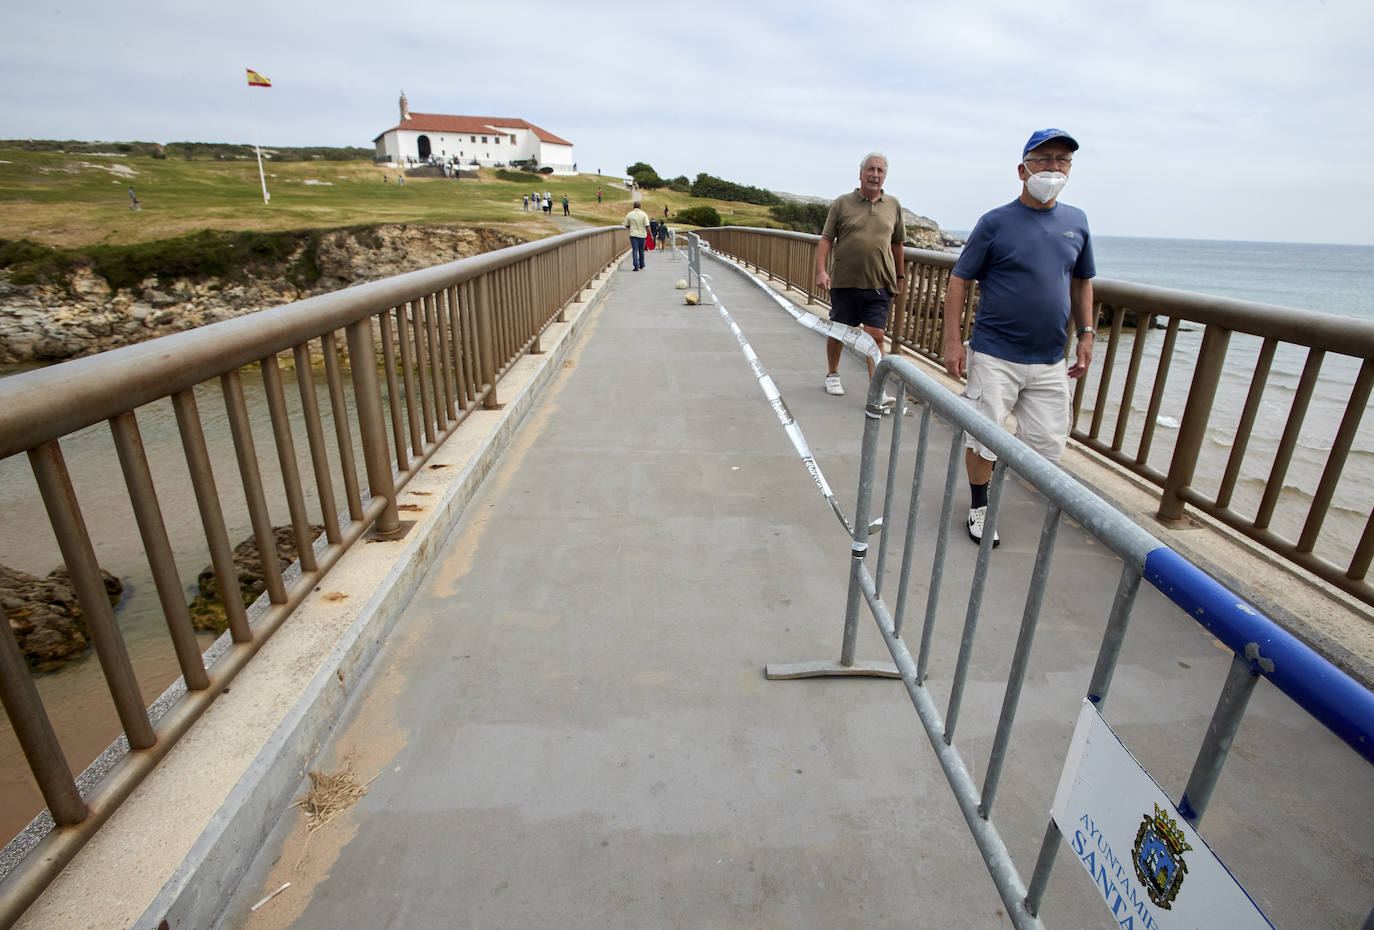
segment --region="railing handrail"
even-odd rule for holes
[[[1102,328],[1093,368],[1074,385],[1072,440],[1087,453],[1127,469],[1160,489],[1157,517],[1169,525],[1181,519],[1188,505],[1247,537],[1325,583],[1374,606],[1374,585],[1367,580],[1374,560],[1374,521],[1327,520],[1336,506],[1363,511],[1369,497],[1357,480],[1343,476],[1374,386],[1374,322],[1323,312],[1107,279],[1093,279],[1094,314]],[[956,255],[907,247],[907,274],[893,307],[888,333],[895,351],[900,347],[939,364],[944,354],[944,295]],[[735,226],[700,231],[713,247],[806,294],[806,303],[828,298],[815,282],[816,235]],[[1345,401],[1339,425],[1332,424],[1324,464],[1315,467],[1297,458],[1297,467],[1322,469],[1310,499],[1284,493],[1297,449],[1313,427],[1304,420],[1321,384],[1321,402]],[[1225,417],[1236,416],[1222,452],[1205,444],[1223,375],[1250,383],[1242,408],[1224,410]],[[1263,436],[1250,450],[1263,400],[1276,383],[1289,392],[1287,420],[1277,442]],[[1273,364],[1279,354],[1307,354],[1300,378],[1291,387],[1282,381],[1291,373]],[[978,302],[976,285],[968,289],[958,322],[963,339],[970,336]],[[1353,379],[1342,368],[1332,381],[1322,367],[1328,355],[1363,362]],[[1243,353],[1255,352],[1255,360],[1227,358],[1233,334]],[[1201,330],[1199,347],[1179,334]],[[1254,477],[1265,483],[1258,493],[1245,483]],[[1176,420],[1168,423],[1160,415],[1167,407]],[[1135,337],[1118,338],[1131,327],[1133,313]],[[1169,380],[1189,374],[1187,387]],[[1154,328],[1163,330],[1162,345],[1151,335]]]
[[[290,303],[82,358],[0,379],[0,459],[21,452],[257,361],[333,331],[340,330],[376,312],[378,305],[397,306],[578,240],[604,234],[604,228],[598,227],[517,245]]]
[[[1175,316],[1197,323],[1218,325],[1238,333],[1276,339],[1353,356],[1374,357],[1374,320],[1364,320],[1332,313],[1100,277],[1093,279],[1095,300],[1111,303],[1125,303],[1136,309]],[[818,235],[794,231],[744,227],[719,227],[698,231],[708,242],[714,232],[725,231],[814,243],[820,239]],[[904,252],[908,259],[944,269],[952,269],[957,261],[957,254],[907,246]]]

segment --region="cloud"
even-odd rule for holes
[[[668,175],[708,172],[744,183],[832,196],[853,185],[857,157],[877,147],[892,158],[891,186],[907,205],[953,228],[966,228],[985,210],[1016,195],[1014,168],[1021,144],[1033,129],[1054,124],[1073,132],[1085,145],[1066,196],[1086,209],[1102,233],[1373,242],[1364,218],[1348,207],[1370,192],[1365,178],[1374,148],[1374,113],[1369,105],[1374,8],[1352,1],[1151,0],[1126,6],[1071,0],[1048,9],[1018,0],[972,0],[963,4],[877,3],[858,8],[813,4],[697,2],[690,9],[663,7],[652,29],[620,3],[528,0],[518,8],[422,0],[394,9],[345,0],[324,7],[251,1],[208,7],[152,0],[117,5],[78,0],[55,6],[13,6],[0,47],[10,99],[0,118],[0,136],[365,145],[397,120],[396,98],[403,87],[415,111],[524,117],[574,141],[580,165],[615,175],[643,158]],[[249,91],[243,76],[249,66],[273,79],[272,89]]]

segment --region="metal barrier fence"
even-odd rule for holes
[[[891,668],[854,663],[855,643],[862,604],[866,604],[886,645],[1013,923],[1019,927],[1041,927],[1038,915],[1060,843],[1060,825],[1050,820],[1028,883],[1022,877],[992,816],[1026,682],[1060,525],[1068,518],[1124,562],[1085,696],[1100,712],[1105,706],[1143,578],[1233,653],[1220,695],[1177,808],[1194,827],[1205,813],[1256,684],[1261,676],[1370,763],[1374,763],[1374,694],[1327,662],[1158,541],[904,359],[888,356],[879,364],[868,390],[857,503],[854,514],[849,587],[839,662],[809,662],[767,667],[770,679],[862,674],[893,675]],[[954,740],[992,565],[993,539],[1009,468],[1045,499],[1046,510],[1013,652],[993,663],[1006,682],[994,733],[973,736],[974,745],[990,745],[980,789]],[[987,522],[973,571],[966,614],[952,668],[937,668],[950,693],[943,717],[928,687],[951,526],[961,524],[954,512],[955,490],[961,486],[965,429],[999,455],[991,485]],[[903,416],[882,416],[881,391],[898,378],[919,406],[919,430],[903,534],[899,476],[910,462],[903,458]],[[925,614],[914,656],[903,629],[907,600],[920,586],[913,578],[913,556],[923,545],[933,548]],[[931,415],[952,427],[943,497],[921,490],[931,438]],[[883,598],[884,569],[890,549],[901,561],[894,606]],[[935,530],[918,535],[918,504],[939,499]],[[881,533],[875,571],[868,560],[871,531]],[[1047,794],[1042,807],[1010,816],[1012,820],[1039,817],[1052,800]],[[1157,926],[1143,909],[1136,911],[1132,927]],[[1230,814],[1260,822],[1264,811],[1244,810]],[[1353,798],[1331,797],[1323,799],[1343,811]],[[1283,746],[1265,746],[1266,758],[1283,758]],[[881,500],[881,518],[872,520],[875,490]],[[886,477],[878,476],[880,457],[887,455]],[[884,421],[891,424],[887,443],[880,437]],[[1016,625],[1001,624],[1008,639]]]
[[[619,228],[585,230],[493,252],[0,380],[0,458],[26,452],[130,750],[119,766],[83,797],[10,625],[0,612],[0,699],[56,826],[0,886],[0,924],[9,925],[151,770],[355,541],[370,531],[385,538],[403,534],[396,494],[474,409],[497,407],[500,379],[523,354],[540,352],[540,335],[626,248]],[[63,455],[63,438],[106,420],[187,693],[157,721],[150,716],[97,564],[96,548],[108,541],[92,537]],[[171,402],[201,529],[226,610],[231,646],[207,669],[190,617],[164,517],[168,504],[157,495],[136,412]],[[217,381],[224,398],[239,483],[263,567],[268,605],[252,624],[242,601],[224,509],[228,462],[212,462],[194,388]],[[244,371],[256,367],[265,392],[275,454],[270,463],[259,459],[244,389]],[[289,584],[275,554],[274,526],[289,523],[300,572]],[[288,353],[295,365],[302,436],[294,435],[279,355]],[[312,475],[323,540],[312,533],[303,468]],[[311,357],[322,358],[326,385],[316,385]],[[321,406],[332,416],[335,451],[331,451]],[[361,482],[354,455],[360,447],[365,472]],[[173,520],[195,521],[185,504]],[[151,463],[161,472],[177,463]]]
[[[1333,315],[1097,278],[1094,282],[1095,313],[1101,328],[1092,371],[1075,387],[1073,439],[1089,450],[1137,474],[1160,489],[1159,518],[1178,521],[1190,504],[1323,580],[1374,606],[1374,589],[1368,575],[1374,551],[1371,475],[1346,473],[1353,454],[1374,455],[1374,440],[1360,426],[1374,386],[1374,323]],[[893,346],[942,362],[944,295],[955,255],[907,248],[905,286],[887,327]],[[807,302],[829,299],[814,283],[815,235],[733,227],[699,231],[712,247],[807,295]],[[1261,411],[1267,407],[1286,410],[1278,439],[1260,442]],[[1214,412],[1219,397],[1245,396],[1233,423]],[[975,285],[967,297],[960,326],[968,339],[978,298]],[[1308,477],[1293,474],[1294,455],[1307,456],[1312,492],[1307,499]],[[1331,409],[1324,423],[1312,423],[1313,397]],[[1332,532],[1328,518],[1334,508],[1343,511],[1343,526]],[[1302,371],[1291,385],[1278,376],[1283,367]],[[1191,323],[1203,326],[1200,338],[1186,325]],[[1190,378],[1186,392],[1175,386],[1184,378]]]

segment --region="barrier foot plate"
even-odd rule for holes
[[[847,677],[851,676],[891,678],[901,678],[900,674],[894,664],[881,662],[858,662],[847,666],[831,660],[779,664],[769,663],[765,668],[767,680],[821,677]]]

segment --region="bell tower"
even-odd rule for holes
[[[403,90],[402,91],[399,99],[400,115],[401,122],[409,121],[410,115],[408,108],[408,102]]]

